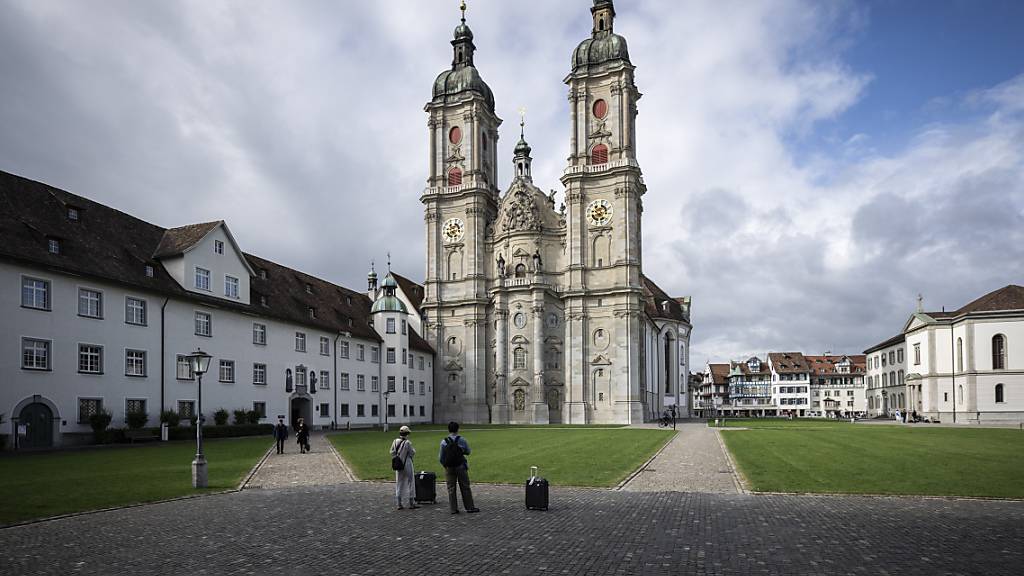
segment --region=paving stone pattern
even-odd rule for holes
[[[1024,503],[906,498],[770,496],[606,491],[552,487],[550,511],[526,511],[522,487],[474,486],[482,514],[449,515],[445,501],[416,510],[392,510],[392,484],[354,483],[334,486],[245,491],[72,517],[0,530],[0,572],[7,574],[292,574],[509,575],[842,574],[983,574],[987,576],[1019,574],[1024,562]]]
[[[659,455],[654,458],[647,467],[631,479],[622,489],[628,491],[666,491],[701,492],[733,494],[738,492],[732,469],[724,453],[716,431],[702,422],[677,422],[677,434]]]
[[[276,454],[276,448],[272,449],[271,453],[246,485],[246,489],[265,488],[263,489],[303,486],[322,486],[346,483],[353,481],[347,470],[343,467],[339,457],[322,432],[313,432],[310,438],[311,452],[301,454],[293,434],[285,443],[285,453],[280,455]]]

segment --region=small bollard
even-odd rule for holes
[[[719,425],[719,419],[716,418],[715,421],[715,426],[718,427]]]

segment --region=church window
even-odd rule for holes
[[[591,154],[590,164],[597,165],[606,164],[608,161],[608,148],[603,144],[599,144],[592,149]]]
[[[607,102],[603,99],[598,99],[593,106],[593,115],[599,119],[603,119],[607,116],[608,108]]]
[[[520,347],[515,349],[513,356],[514,360],[513,365],[513,369],[520,370],[526,369],[526,351]]]
[[[1004,403],[1004,385],[1000,383],[995,386],[995,403]]]
[[[1005,369],[1006,365],[1006,338],[1003,334],[998,334],[992,338],[992,367],[994,370]]]
[[[515,278],[524,278],[526,273],[526,266],[520,262],[515,268]]]
[[[599,21],[599,29],[600,31],[604,31],[605,29],[605,22],[603,18],[602,17]]]
[[[451,169],[448,173],[448,186],[458,186],[462,184],[462,170],[456,167]]]

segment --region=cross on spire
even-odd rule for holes
[[[520,113],[521,119],[520,125],[521,127],[521,138],[524,138],[525,124],[525,119],[527,110],[525,106],[521,106],[518,110],[519,115]]]
[[[917,297],[917,312],[922,313],[923,311],[923,295],[919,293]]]
[[[391,255],[389,250],[387,253],[387,263],[389,274],[391,271]]]

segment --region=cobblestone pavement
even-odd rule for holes
[[[278,455],[274,449],[244,488],[278,488],[302,486],[320,486],[346,483],[354,481],[347,470],[343,465],[340,458],[322,432],[313,432],[310,438],[311,452],[304,454],[300,453],[293,434],[285,443],[285,454]]]
[[[674,574],[895,574],[982,574],[989,576],[1017,574],[1024,563],[1024,503],[906,498],[769,496],[680,493],[637,493],[552,487],[550,511],[525,511],[522,487],[474,486],[482,514],[449,515],[445,501],[416,510],[393,511],[391,484],[357,483],[342,485],[238,492],[78,516],[0,530],[0,565],[4,574],[175,574],[450,574],[457,575],[616,574],[665,575]]]
[[[738,492],[732,468],[722,449],[715,430],[700,422],[677,422],[677,434],[664,449],[648,466],[633,477],[622,489],[628,491],[664,491],[699,492],[733,494]]]

